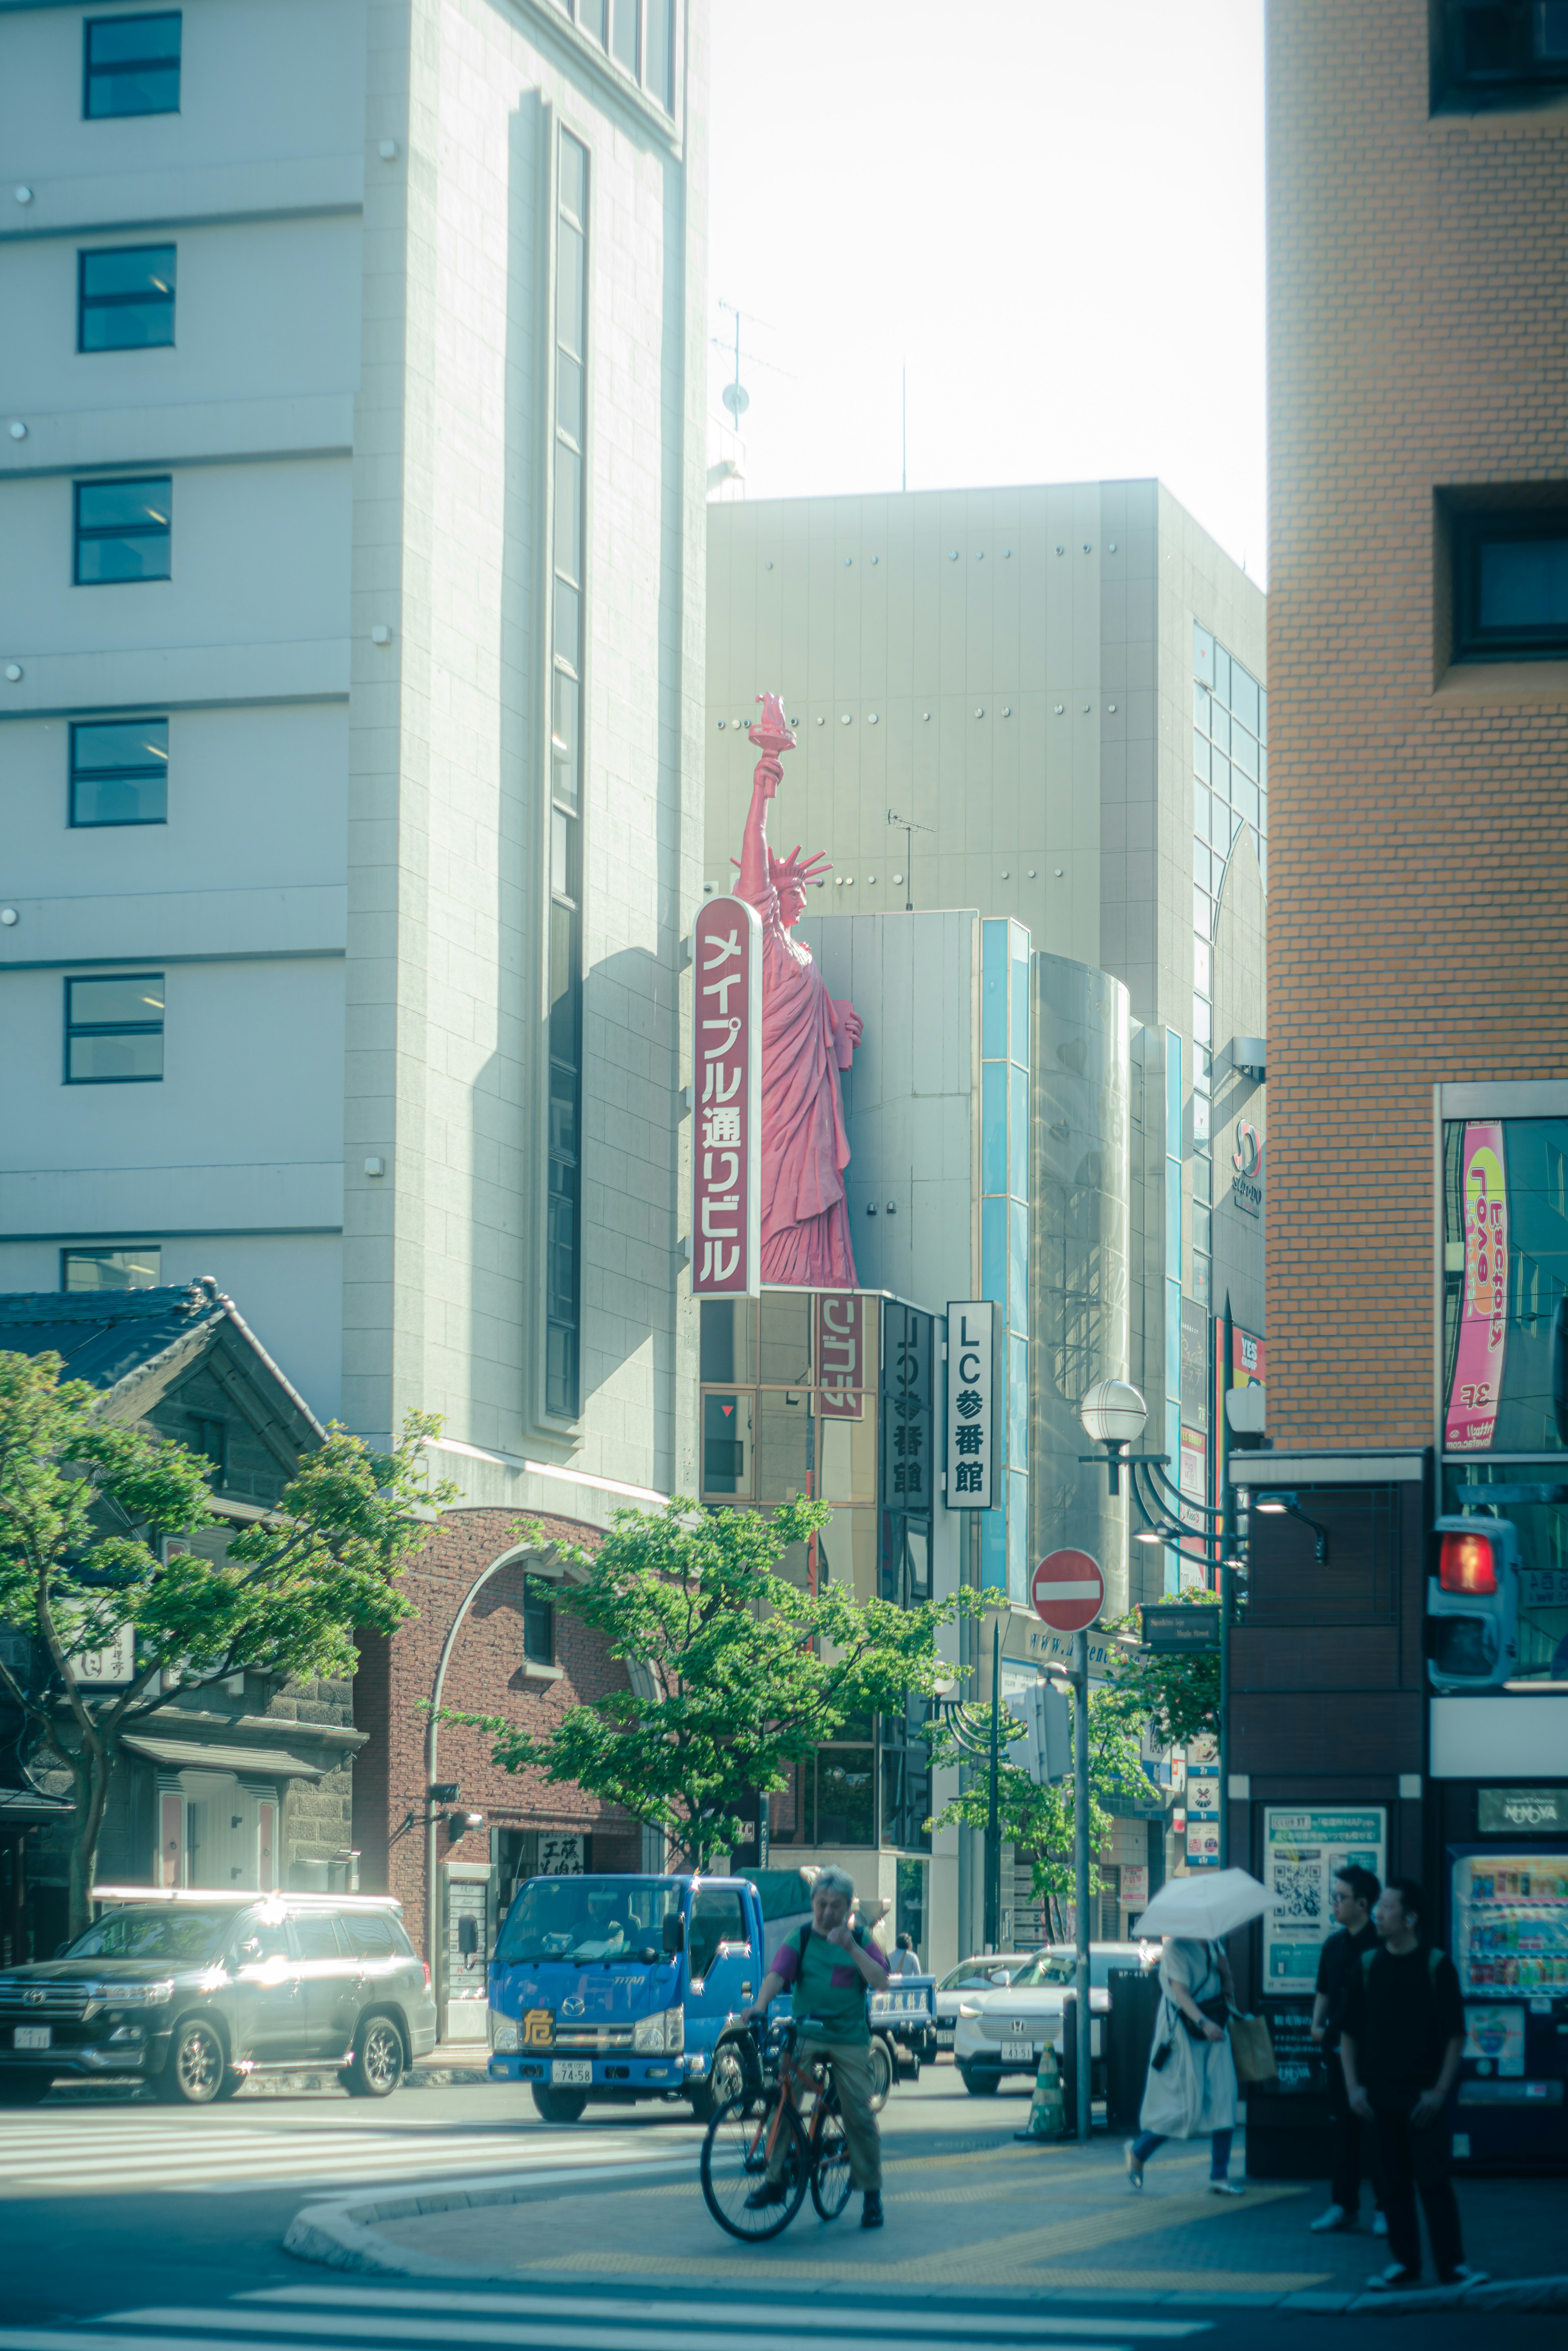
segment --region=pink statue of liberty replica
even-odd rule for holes
[[[796,745],[778,695],[759,695],[763,713],[748,732],[761,750],[744,831],[737,893],[756,908],[763,928],[762,1194],[762,1279],[768,1282],[836,1290],[857,1287],[844,1176],[850,1156],[838,1080],[862,1034],[862,1022],[850,1003],[831,998],[809,950],[789,936],[805,908],[805,890],[832,869],[821,855],[801,860],[799,843],[785,859],[774,854],[766,840],[767,807],[783,779],[781,755]]]

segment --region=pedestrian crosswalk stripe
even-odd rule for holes
[[[476,2351],[627,2351],[632,2344],[640,2351],[793,2351],[800,2334],[766,2305],[759,2305],[744,2326],[717,2329],[705,2317],[699,2327],[687,2308],[667,2304],[656,2317],[642,2316],[632,2334],[622,2313],[611,2324],[587,2323],[575,2315],[479,2322],[463,2316],[401,2318],[384,2313],[332,2314],[331,2343],[463,2345]],[[285,2338],[295,2351],[323,2340],[320,2310],[266,2314],[231,2308],[192,2311],[174,2306],[134,2310],[115,2315],[115,2327],[139,2329],[133,2342],[180,2339],[158,2330],[181,2330],[184,2351],[194,2351],[193,2338],[234,2351],[242,2336],[271,2346]],[[859,2351],[865,2336],[858,2325],[824,2331],[819,2309],[811,2319],[811,2333],[819,2351]],[[972,2351],[987,2338],[969,2334],[958,2338],[950,2329],[926,2341],[952,2345],[961,2340]],[[1004,2320],[990,2330],[990,2341],[1019,2339]],[[1063,2344],[1052,2337],[1056,2351],[1090,2351],[1089,2345]],[[5,2351],[11,2338],[0,2333],[0,2351]]]
[[[616,2318],[659,2322],[676,2309],[671,2301],[582,2294],[464,2291],[459,2303],[452,2293],[421,2289],[291,2286],[254,2290],[237,2297],[238,2304],[317,2306],[328,2300],[334,2308],[385,2314],[400,2312],[452,2314],[455,2309],[488,2317]],[[903,2337],[993,2338],[1003,2323],[1010,2334],[1041,2338],[1059,2351],[1054,2338],[1070,2335],[1084,2337],[1137,2336],[1146,2340],[1171,2340],[1213,2330],[1209,2320],[1048,2316],[1033,2312],[1004,2320],[962,2313],[900,2310],[888,2321]],[[686,2326],[741,2325],[752,2330],[763,2309],[772,2324],[788,2308],[815,2337],[823,2314],[820,2301],[790,2304],[770,2300],[725,2301],[709,2293],[696,2311],[685,2301],[679,2307]]]

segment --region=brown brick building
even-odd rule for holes
[[[1568,21],[1557,7],[1454,0],[1270,0],[1267,76],[1271,408],[1268,1446],[1234,1465],[1251,1498],[1247,1603],[1232,1637],[1226,1805],[1231,1855],[1270,1884],[1277,1907],[1253,1934],[1251,1980],[1274,2017],[1282,2092],[1250,2107],[1250,2168],[1312,2172],[1322,2070],[1305,2029],[1333,1867],[1351,1858],[1424,1880],[1429,1928],[1458,1961],[1472,2033],[1451,2122],[1456,2159],[1491,2164],[1568,2163]],[[1480,2050],[1483,2011],[1508,2062]]]
[[[551,1786],[537,1773],[511,1774],[493,1764],[490,1735],[453,1723],[439,1727],[435,1774],[429,1771],[428,1712],[446,1654],[440,1694],[447,1708],[496,1715],[547,1731],[571,1706],[627,1687],[626,1668],[610,1659],[603,1639],[553,1605],[564,1570],[549,1546],[594,1545],[602,1531],[571,1519],[538,1519],[544,1547],[521,1542],[518,1514],[513,1510],[462,1507],[446,1512],[403,1583],[419,1614],[389,1638],[363,1636],[354,1689],[355,1726],[369,1737],[354,1775],[354,1844],[359,1849],[361,1889],[396,1894],[416,1947],[432,1958],[445,2001],[441,2033],[484,2037],[483,1955],[517,1877],[541,1868],[638,1869],[660,1864],[644,1855],[639,1825],[572,1786]],[[438,1934],[433,1953],[427,1931],[433,1816]],[[428,1802],[433,1784],[458,1785],[459,1797]],[[462,1921],[473,1918],[475,1952],[463,1952]]]

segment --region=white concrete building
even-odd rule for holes
[[[320,1416],[385,1433],[414,1405],[441,1412],[469,1497],[601,1516],[611,1483],[668,1491],[691,1451],[678,1329],[680,941],[700,893],[704,507],[704,13],[696,0],[147,0],[0,9],[0,314],[6,319],[0,455],[0,1290],[214,1274]]]

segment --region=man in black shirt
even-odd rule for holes
[[[1331,1900],[1336,1930],[1326,1938],[1320,1952],[1311,2032],[1324,2055],[1333,2142],[1333,2168],[1330,2206],[1310,2225],[1315,2232],[1354,2229],[1358,2218],[1366,2124],[1350,2107],[1339,2048],[1349,1980],[1360,1969],[1363,1954],[1377,1949],[1378,1938],[1370,1916],[1380,1892],[1379,1881],[1370,1869],[1351,1863],[1332,1878]],[[1376,2224],[1382,2233],[1381,2203]]]
[[[1444,2112],[1459,2068],[1466,2031],[1459,1979],[1450,1960],[1423,1938],[1426,1898],[1415,1880],[1390,1879],[1373,1912],[1381,1948],[1362,1959],[1349,1980],[1340,2053],[1351,2108],[1374,2125],[1392,2264],[1368,2283],[1380,2292],[1416,2285],[1422,2267],[1415,2192],[1418,2188],[1438,2280],[1443,2284],[1479,2283],[1484,2274],[1463,2263],[1459,2212],[1449,2174],[1449,2134]]]

